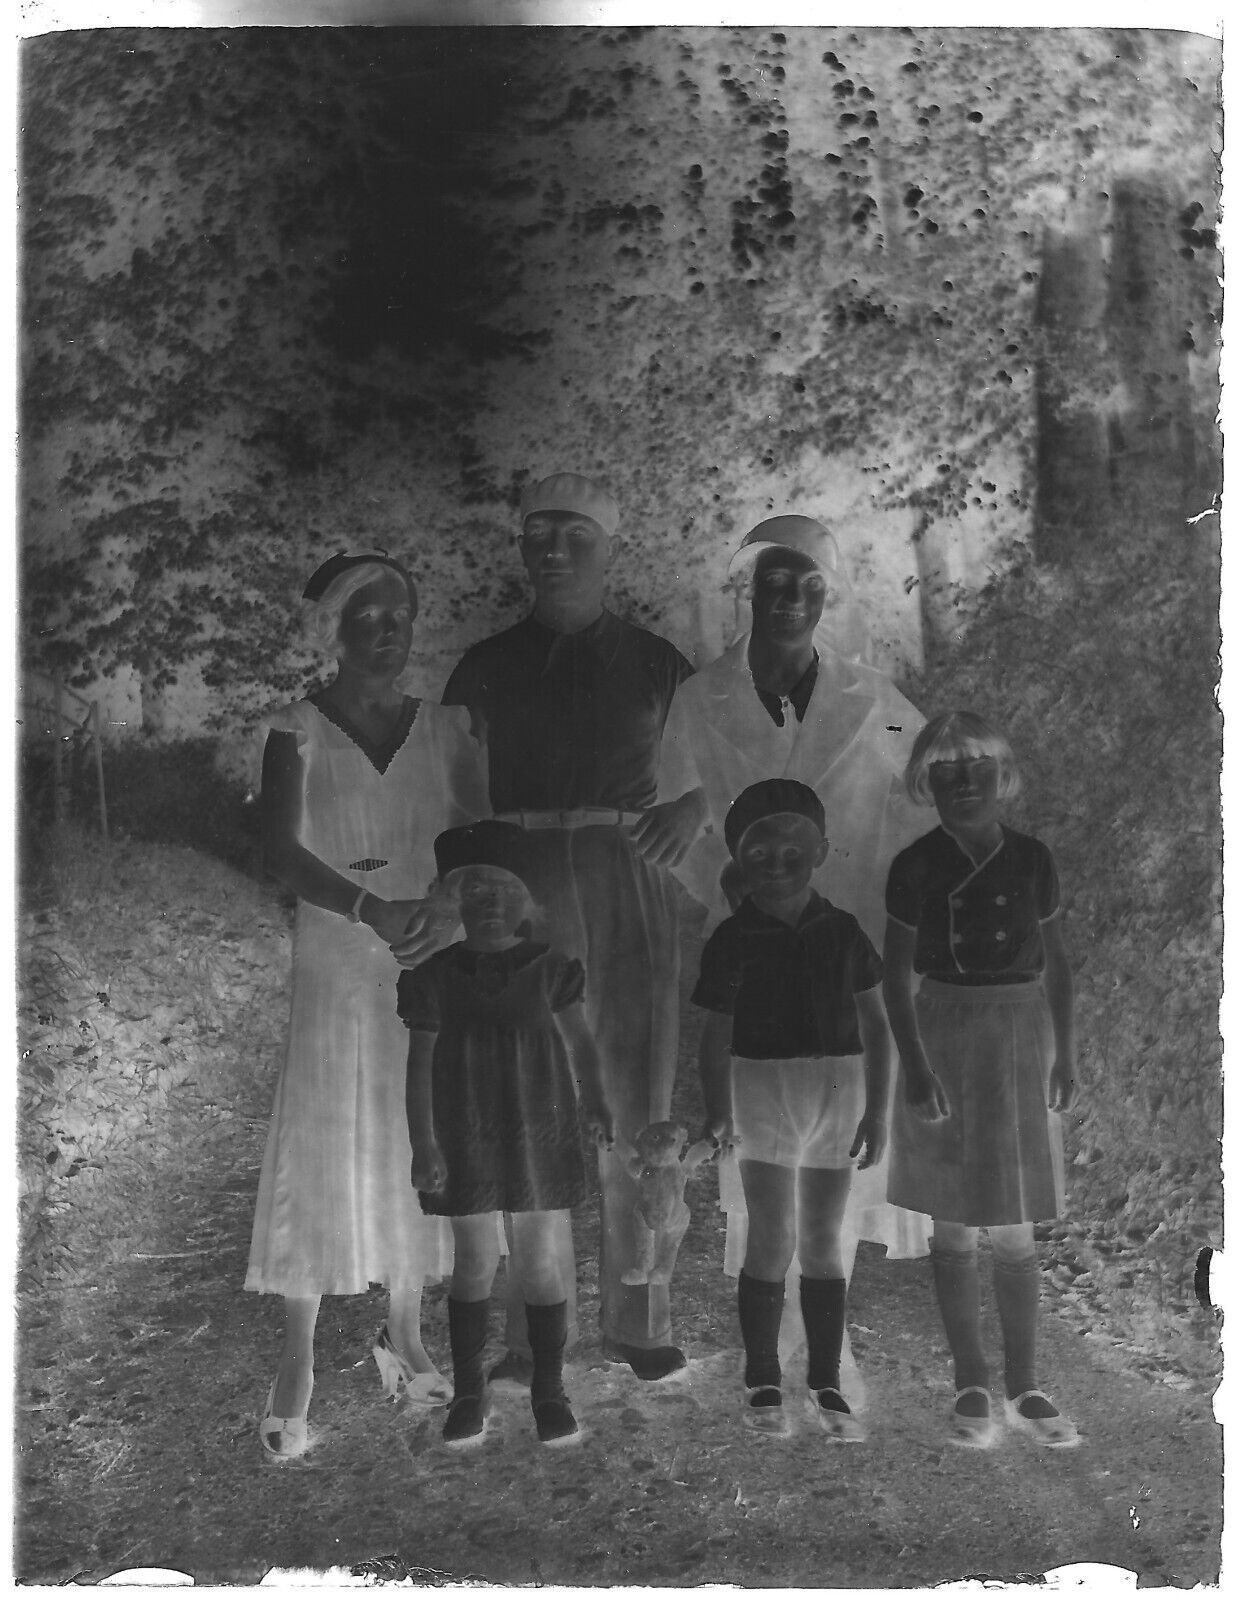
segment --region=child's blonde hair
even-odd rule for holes
[[[997,797],[1002,800],[1013,798],[1022,790],[1022,779],[1011,747],[1005,735],[978,714],[967,710],[950,710],[932,718],[916,737],[904,774],[904,782],[909,795],[919,804],[932,805],[933,799],[929,783],[929,770],[933,763],[980,757],[993,757],[998,763]]]

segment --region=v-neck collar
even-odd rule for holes
[[[349,739],[366,757],[379,774],[383,775],[408,738],[421,704],[420,699],[404,695],[400,716],[388,738],[382,741],[373,741],[334,706],[323,699],[321,691],[308,698],[322,716]]]

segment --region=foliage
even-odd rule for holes
[[[341,544],[374,542],[412,556],[425,601],[413,669],[436,686],[463,645],[511,618],[521,592],[502,559],[521,475],[569,462],[617,486],[636,554],[615,577],[619,603],[692,649],[712,640],[723,551],[765,506],[799,504],[840,519],[882,605],[900,586],[932,588],[948,618],[1031,536],[1037,381],[1075,405],[1110,393],[1107,336],[1038,330],[1042,224],[1082,226],[1101,248],[1115,172],[1146,170],[1182,226],[1177,269],[1148,287],[1177,332],[1209,361],[1216,296],[1213,62],[1188,36],[1091,29],[495,29],[111,30],[49,36],[25,46],[23,163],[25,576],[31,658],[77,685],[132,673],[150,704],[178,691],[181,727],[243,723],[264,699],[300,690],[309,662],[298,644],[292,603],[308,568]]]

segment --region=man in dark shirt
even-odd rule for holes
[[[677,1054],[679,949],[675,893],[668,870],[682,859],[705,818],[699,789],[656,805],[661,734],[674,692],[693,670],[671,643],[606,611],[603,597],[619,510],[606,490],[575,474],[561,472],[531,486],[522,497],[521,555],[535,596],[532,613],[514,626],[469,648],[451,675],[442,701],[467,705],[488,750],[491,802],[495,815],[529,829],[530,889],[548,916],[547,936],[554,947],[585,962],[586,1011],[599,1048],[605,1092],[616,1118],[616,1149],[599,1152],[601,1203],[600,1288],[604,1350],[645,1378],[660,1378],[684,1364],[672,1340],[667,1286],[624,1284],[621,1275],[636,1262],[633,1214],[637,1188],[625,1168],[625,1147],[647,1123],[668,1117]],[[509,1296],[508,1350],[519,1350],[518,1320]]]

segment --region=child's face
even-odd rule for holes
[[[488,941],[512,938],[528,913],[528,898],[525,886],[520,879],[505,869],[493,866],[477,865],[461,869],[458,885],[461,918],[467,938]]]
[[[949,831],[975,832],[992,826],[997,822],[999,807],[997,792],[999,773],[998,760],[991,756],[961,756],[954,759],[931,762],[928,771],[928,783],[942,825]]]
[[[760,820],[747,829],[737,845],[736,860],[747,892],[758,904],[775,903],[793,899],[808,890],[814,870],[826,859],[827,843],[812,822],[805,817],[793,814],[777,814]]]

